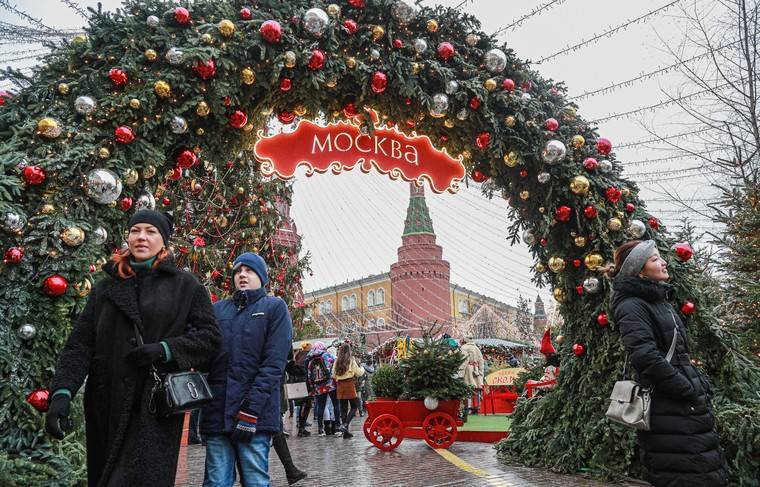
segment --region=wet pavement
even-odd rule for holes
[[[364,437],[359,428],[364,418],[357,418],[350,427],[355,436],[349,440],[337,436],[298,438],[292,435],[288,441],[292,455],[298,467],[310,473],[308,478],[295,484],[299,487],[314,486],[389,486],[430,487],[446,486],[501,487],[545,486],[590,487],[603,486],[609,484],[576,476],[559,475],[534,469],[508,465],[498,460],[492,444],[456,442],[447,450],[434,450],[421,440],[405,439],[397,449],[389,453],[385,453],[372,446]],[[202,485],[205,453],[205,448],[198,444],[182,448],[177,476],[176,487],[198,487]],[[272,448],[270,459],[270,472],[273,487],[286,486],[285,472]],[[294,425],[286,421],[286,430],[295,430]]]

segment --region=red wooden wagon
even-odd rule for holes
[[[424,440],[433,448],[448,448],[457,439],[457,426],[462,426],[462,421],[458,419],[459,407],[459,400],[451,400],[439,401],[438,407],[432,411],[426,408],[422,400],[379,400],[367,402],[368,415],[363,425],[363,431],[366,438],[378,448],[384,451],[391,451],[399,446],[404,438],[406,428],[422,428]]]

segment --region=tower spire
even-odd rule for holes
[[[429,234],[434,235],[433,225],[425,199],[424,186],[419,186],[413,182],[410,185],[410,197],[405,224],[404,231],[402,236],[406,236],[416,234]]]

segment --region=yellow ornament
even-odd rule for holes
[[[546,271],[547,269],[545,264],[541,263],[537,263],[535,267],[536,272],[541,273],[547,272]]]
[[[563,107],[560,112],[560,115],[564,121],[571,121],[575,119],[576,117],[576,111],[575,107],[571,106],[567,106]]]
[[[337,17],[340,15],[341,11],[340,7],[338,5],[334,4],[329,4],[327,8],[327,12],[330,16]]]
[[[145,179],[149,179],[156,175],[156,171],[157,171],[155,166],[151,165],[148,165],[144,167],[143,172],[143,178]]]
[[[590,182],[586,177],[581,175],[573,177],[570,182],[570,188],[573,193],[577,195],[584,195],[588,193],[590,186]]]
[[[530,192],[526,190],[519,192],[519,196],[522,200],[526,200],[529,199],[530,195]]]
[[[144,55],[147,60],[151,62],[155,61],[157,58],[157,54],[155,50],[151,49],[147,49],[144,51]]]
[[[444,126],[448,128],[453,128],[455,124],[453,120],[451,119],[446,119],[444,122]]]
[[[427,21],[426,26],[427,31],[431,33],[437,32],[439,27],[437,20],[433,19],[431,19]]]
[[[255,83],[256,79],[254,71],[250,67],[246,67],[241,70],[240,75],[241,80],[244,84],[248,85],[252,85]]]
[[[383,27],[379,25],[376,25],[372,27],[372,37],[375,42],[379,41],[385,35],[385,31]]]
[[[557,335],[555,339],[555,342],[559,345],[561,345],[564,341],[565,339],[564,335]]]
[[[210,108],[207,102],[203,101],[200,101],[196,106],[196,114],[201,117],[204,117],[208,116],[210,112]]]
[[[326,87],[331,89],[336,87],[337,85],[337,80],[333,78],[327,81],[326,81],[325,85]]]
[[[55,212],[55,208],[54,205],[47,203],[48,204],[43,204],[40,210],[41,215],[42,214],[47,215],[51,214]]]
[[[244,195],[245,193],[245,188],[241,186],[239,187],[238,187],[236,191],[238,195]]]
[[[509,153],[504,155],[503,159],[505,164],[509,167],[514,167],[518,164],[519,160],[519,156],[517,152],[515,151],[510,151]]]
[[[554,273],[558,273],[564,269],[566,264],[564,258],[557,256],[552,256],[548,262],[549,269]]]
[[[297,57],[294,51],[286,51],[284,54],[283,59],[284,65],[288,68],[292,68],[296,66],[297,62]]]
[[[37,127],[37,135],[44,138],[49,139],[54,139],[61,135],[62,129],[58,121],[55,119],[49,117],[45,117],[38,122]]]
[[[493,78],[489,78],[484,81],[483,85],[486,90],[491,91],[495,90],[497,86],[497,82]]]
[[[57,87],[57,91],[62,95],[66,95],[69,93],[70,89],[68,84],[64,83],[59,83]]]
[[[139,179],[139,175],[137,171],[134,169],[129,169],[127,170],[126,170],[123,176],[123,180],[126,185],[133,185],[137,183]]]
[[[566,299],[566,295],[565,291],[561,288],[555,288],[553,291],[553,295],[555,300],[560,303],[563,303]]]
[[[576,135],[571,139],[571,143],[572,147],[576,148],[580,148],[584,146],[585,144],[585,138],[581,135]]]
[[[251,225],[256,225],[257,221],[258,221],[256,216],[254,215],[249,215],[247,219],[248,223]]]
[[[135,110],[140,108],[141,107],[141,103],[139,99],[133,98],[131,100],[130,98],[129,104],[130,108],[135,109]]]
[[[412,69],[412,73],[413,75],[417,75],[420,73],[422,65],[419,63],[415,62],[411,64]]]
[[[509,127],[511,128],[515,126],[516,124],[516,119],[514,116],[510,115],[506,117],[505,118],[505,124]]]
[[[612,231],[619,231],[622,227],[622,221],[618,218],[614,217],[607,220],[607,228]]]
[[[603,261],[603,257],[599,254],[593,253],[595,254],[588,254],[584,259],[584,263],[589,270],[594,271],[602,265]]]
[[[356,59],[353,57],[348,57],[345,62],[346,66],[350,69],[354,69],[356,67],[357,63]]]
[[[92,287],[92,283],[89,279],[85,278],[81,282],[74,284],[74,288],[77,293],[80,297],[85,297],[91,293]]]
[[[621,191],[623,197],[628,197],[630,194],[630,189],[628,188],[623,188]]]
[[[81,245],[84,241],[85,237],[85,233],[82,229],[78,227],[72,226],[64,229],[61,233],[61,240],[67,245],[72,247]]]
[[[109,156],[110,158],[110,151],[109,149],[105,147],[101,147],[98,151],[98,156],[102,159],[107,159]]]
[[[303,105],[299,105],[294,108],[294,111],[295,115],[300,116],[304,116],[307,112],[307,107]]]
[[[217,225],[221,228],[226,228],[228,224],[228,220],[226,216],[222,215],[218,217],[217,216],[216,221]]]
[[[582,236],[578,236],[574,238],[574,244],[578,247],[582,248],[586,245],[587,241],[586,237]]]
[[[154,84],[154,90],[157,95],[162,98],[167,98],[171,96],[171,86],[166,81],[160,80]]]
[[[269,106],[271,107],[265,107],[261,109],[261,114],[265,116],[268,116],[272,114],[273,112],[273,107]]]
[[[213,43],[214,40],[212,35],[208,33],[204,33],[200,38],[203,43],[208,45]]]
[[[196,135],[201,136],[203,136],[205,134],[205,130],[202,128],[200,127],[196,129]]]
[[[84,34],[76,34],[72,39],[72,44],[82,44],[87,42],[87,36]]]
[[[539,207],[538,209],[541,214],[545,213],[545,207],[541,206],[543,207]]]
[[[235,25],[231,20],[225,19],[220,21],[218,25],[218,29],[221,35],[225,37],[229,37],[233,35],[235,31]]]

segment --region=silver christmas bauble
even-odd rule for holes
[[[599,292],[601,288],[601,284],[599,279],[595,277],[587,277],[583,282],[583,287],[585,291],[589,293],[594,294]]]
[[[427,409],[432,411],[438,408],[439,402],[437,398],[431,397],[429,396],[424,398],[424,405]]]
[[[409,23],[415,19],[417,14],[417,10],[415,5],[408,1],[402,0],[397,0],[391,8],[391,15],[397,22],[403,25]]]
[[[529,93],[522,93],[521,98],[523,101],[527,102],[531,101],[532,97],[533,96]]]
[[[150,15],[152,16],[147,17],[146,22],[147,25],[152,28],[156,28],[160,25],[160,21],[158,17],[154,15]]]
[[[371,60],[376,61],[380,59],[380,54],[379,50],[375,49],[371,49],[370,54],[370,56]]]
[[[468,118],[468,114],[467,109],[463,108],[456,115],[459,120],[463,121],[467,119]]]
[[[184,54],[182,50],[177,48],[173,47],[167,51],[166,56],[167,61],[172,65],[178,65],[182,63],[184,58]]]
[[[413,41],[413,45],[414,51],[418,54],[422,54],[427,50],[428,46],[426,39],[418,38]]]
[[[74,107],[76,111],[80,114],[85,115],[93,113],[96,109],[96,103],[92,97],[86,96],[80,96],[75,99],[74,103]]]
[[[635,239],[641,238],[646,232],[646,225],[642,221],[634,219],[630,223],[628,227],[628,231],[629,235]]]
[[[26,220],[25,217],[19,214],[12,211],[8,211],[4,214],[2,224],[4,229],[9,232],[16,233],[22,231],[26,224]]]
[[[108,233],[106,229],[102,227],[97,227],[92,233],[91,239],[95,245],[103,245],[107,241],[108,237]]]
[[[536,240],[536,238],[534,234],[531,230],[525,230],[522,235],[523,240],[527,245],[531,245],[535,244]]]
[[[113,171],[103,168],[92,169],[87,175],[85,182],[85,193],[98,204],[109,204],[117,200],[121,194],[122,190],[122,182],[118,176]]]
[[[459,85],[457,81],[453,80],[446,82],[445,92],[450,95],[456,93],[459,88]]]
[[[25,158],[18,162],[16,166],[19,171],[22,171],[25,167],[29,166],[29,162],[28,159]]]
[[[297,59],[296,54],[294,51],[286,51],[283,58],[284,60],[284,65],[288,68],[292,68],[296,66]]]
[[[153,195],[146,192],[142,192],[137,198],[134,205],[136,212],[144,209],[154,210],[156,205],[155,199]]]
[[[470,47],[474,47],[480,40],[480,36],[477,35],[477,34],[471,33],[467,35],[465,40],[466,44]]]
[[[180,134],[185,133],[188,129],[188,123],[183,117],[179,116],[174,116],[171,120],[170,124],[170,128],[172,132],[176,134]]]
[[[430,115],[435,118],[440,118],[445,116],[448,110],[449,104],[449,99],[447,95],[442,93],[438,93],[433,96],[431,105],[430,110]]]
[[[601,173],[608,173],[613,169],[613,165],[610,161],[605,159],[606,160],[603,160],[599,161],[599,169]]]
[[[17,329],[17,333],[19,337],[23,340],[29,340],[33,338],[36,334],[36,328],[33,324],[27,323],[22,325]]]
[[[552,165],[560,163],[565,158],[567,151],[565,144],[558,140],[554,139],[547,142],[541,154],[542,160],[548,164]]]
[[[307,32],[316,37],[320,37],[329,25],[329,18],[327,14],[324,10],[317,8],[314,8],[307,10],[303,17],[302,25]]]
[[[486,68],[490,73],[495,74],[502,72],[506,67],[507,62],[507,58],[505,53],[499,49],[491,49],[484,55],[483,62]]]
[[[537,179],[539,183],[544,184],[548,183],[550,181],[551,177],[550,173],[546,172],[542,172],[537,175]]]

